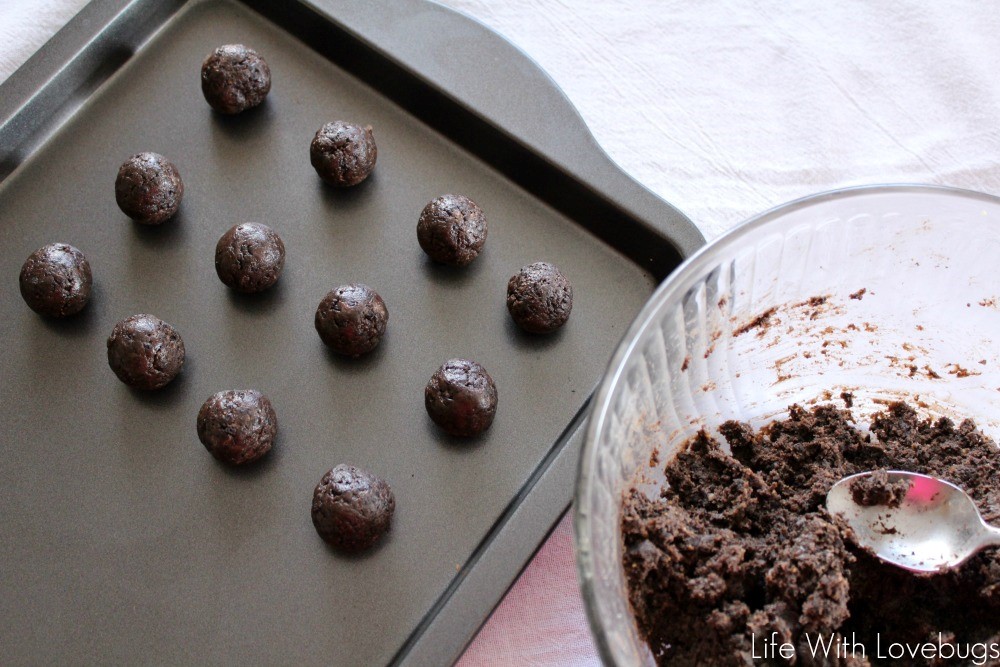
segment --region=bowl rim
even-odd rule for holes
[[[597,598],[594,588],[594,569],[593,554],[588,545],[591,536],[588,507],[593,488],[591,483],[594,473],[591,465],[599,434],[603,428],[614,392],[620,381],[626,364],[643,334],[663,306],[686,282],[689,276],[704,271],[710,253],[720,245],[727,244],[746,236],[777,218],[821,203],[881,194],[910,194],[940,195],[984,202],[1000,207],[1000,197],[968,189],[939,185],[901,183],[851,186],[815,193],[778,205],[747,219],[704,245],[669,274],[648,299],[619,342],[590,401],[586,430],[578,464],[573,500],[573,526],[576,569],[590,631],[602,663],[613,667],[620,664],[612,653],[606,626],[597,611]]]

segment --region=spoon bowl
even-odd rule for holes
[[[890,471],[886,473],[865,472],[847,477],[834,484],[827,496],[827,508],[831,515],[841,515],[853,530],[859,545],[869,550],[881,560],[915,572],[927,573],[942,572],[958,566],[980,550],[989,546],[1000,546],[1000,529],[985,524],[972,500],[961,488],[937,478],[910,472]]]

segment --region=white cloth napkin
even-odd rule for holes
[[[568,0],[448,0],[444,3],[482,19],[530,54],[563,88],[613,159],[635,178],[688,214],[710,239],[751,215],[800,196],[847,185],[894,182],[936,183],[1000,193],[1000,12],[996,3],[979,1],[861,0],[787,2],[783,0],[662,0],[642,3],[631,0],[572,1]]]
[[[25,61],[86,4],[86,0],[0,0],[0,81],[4,80]]]

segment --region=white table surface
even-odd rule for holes
[[[1000,13],[995,3],[978,0],[858,0],[789,2],[776,0],[443,0],[443,4],[464,12],[500,32],[536,60],[566,92],[612,159],[641,183],[688,214],[710,240],[748,217],[793,198],[848,185],[899,182],[946,184],[1000,195]],[[462,667],[494,665],[597,665],[576,586],[569,521],[564,519],[484,627],[461,661]],[[85,0],[0,0],[0,81],[5,78],[85,4]]]

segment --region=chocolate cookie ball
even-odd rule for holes
[[[271,88],[271,75],[268,65],[256,51],[242,44],[222,45],[213,51],[203,62],[201,70],[201,81],[202,91],[206,100],[211,107],[220,113],[228,115],[236,114],[259,105],[264,101]]]
[[[182,368],[185,357],[184,345],[180,335],[173,326],[150,314],[138,314],[126,318],[117,323],[107,341],[108,362],[115,375],[123,382],[133,388],[145,390],[159,389],[173,380]]]
[[[359,282],[339,287],[329,292],[320,303],[315,314],[315,326],[321,338],[326,345],[340,354],[352,357],[357,357],[369,352],[377,347],[385,333],[388,319],[388,311],[382,298],[369,286]]]
[[[310,156],[311,164],[323,181],[337,187],[348,187],[356,185],[365,180],[374,169],[377,157],[377,150],[371,126],[363,127],[342,121],[336,121],[326,124],[317,132],[310,145]]]
[[[537,262],[521,268],[519,272],[510,278],[507,289],[507,308],[514,321],[525,331],[538,334],[550,333],[561,327],[568,319],[572,310],[573,294],[572,286],[566,277],[552,264],[545,262]]]
[[[465,266],[472,262],[481,252],[487,236],[487,223],[483,211],[473,200],[461,195],[447,194],[434,199],[425,206],[419,218],[417,228],[418,242],[426,254],[434,261],[453,266]]]
[[[177,211],[184,193],[184,186],[177,168],[163,156],[152,152],[144,152],[132,156],[121,165],[117,176],[115,186],[115,195],[118,206],[129,217],[143,225],[159,225],[172,217]]]
[[[425,388],[425,407],[432,420],[447,433],[455,436],[468,437],[477,435],[489,428],[492,423],[497,409],[498,395],[494,381],[484,368],[474,360],[452,359],[444,363],[434,374]]]
[[[258,391],[251,390],[229,390],[216,393],[205,401],[197,415],[197,431],[200,441],[217,460],[233,465],[240,465],[256,461],[271,450],[277,431],[277,417],[270,400]]]
[[[285,257],[285,247],[282,240],[275,231],[266,225],[254,222],[247,222],[231,227],[218,241],[215,253],[215,265],[218,276],[223,283],[234,290],[245,293],[254,293],[262,291],[274,285],[282,273]]]
[[[31,309],[42,315],[59,318],[75,314],[82,310],[88,303],[92,287],[92,273],[89,263],[81,251],[70,245],[62,243],[54,243],[42,247],[31,254],[22,266],[19,278],[20,291],[24,300]]]
[[[387,482],[373,474],[353,466],[341,464],[328,471],[315,488],[311,509],[313,523],[319,535],[328,543],[339,550],[350,553],[360,552],[373,546],[389,528],[395,507],[395,500],[391,489]]]

